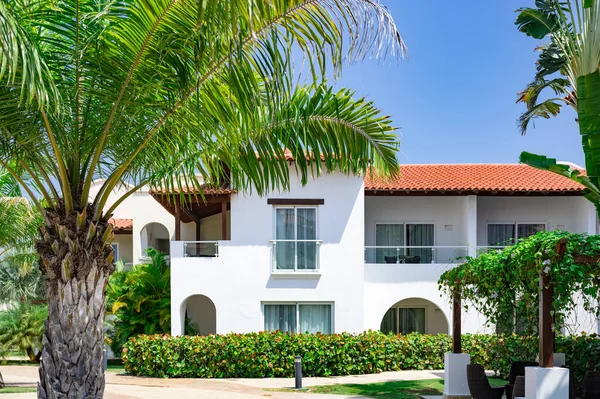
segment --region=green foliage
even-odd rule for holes
[[[37,361],[41,355],[42,342],[42,338],[45,328],[44,323],[48,315],[47,305],[31,305],[24,303],[19,303],[5,311],[0,311],[0,354],[5,354],[16,349],[21,351],[28,356],[31,361]]]
[[[370,331],[356,335],[346,333],[329,335],[313,334],[288,334],[280,332],[267,332],[240,334],[171,337],[167,335],[144,335],[132,338],[127,343],[122,353],[126,372],[140,376],[202,378],[247,378],[292,377],[294,373],[294,355],[303,356],[303,372],[305,376],[329,376],[363,374],[402,370],[443,370],[444,353],[451,350],[451,338],[446,335],[424,335],[415,333],[407,335],[388,335],[378,332]],[[536,360],[538,338],[513,335],[467,335],[462,336],[463,351],[470,354],[472,363],[478,363],[504,377],[508,376],[511,362]],[[577,380],[581,380],[586,370],[600,367],[600,340],[595,334],[575,337],[559,337],[557,341],[557,351],[566,353],[567,363],[572,369]]]
[[[549,275],[554,287],[554,298],[555,322],[557,326],[564,326],[566,315],[575,309],[576,304],[573,300],[573,294],[580,293],[585,310],[598,315],[600,311],[597,299],[600,295],[600,286],[597,279],[600,274],[600,264],[593,262],[581,262],[581,258],[593,259],[600,255],[600,236],[596,235],[576,234],[559,231],[538,233],[501,250],[488,252],[476,258],[467,258],[465,263],[442,274],[439,281],[440,289],[449,294],[458,291],[459,295],[485,316],[490,324],[508,324],[517,311],[520,318],[529,319],[530,325],[537,326],[540,273],[544,273]],[[568,239],[566,253],[561,260],[556,252],[557,244],[563,238]]]
[[[128,271],[121,269],[111,275],[107,289],[107,311],[113,322],[108,331],[108,341],[114,353],[119,354],[124,343],[132,336],[140,334],[146,334],[165,333],[170,331],[170,270],[165,260],[165,255],[153,249],[149,249],[148,253],[152,263],[139,265]]]

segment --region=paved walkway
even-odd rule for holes
[[[105,399],[157,399],[161,398],[180,399],[202,398],[211,399],[327,399],[358,399],[358,396],[324,395],[301,393],[290,393],[266,391],[262,388],[292,388],[295,380],[282,378],[266,379],[168,379],[136,377],[108,372],[106,376]],[[443,371],[402,371],[368,375],[323,378],[325,377],[305,378],[303,382],[304,387],[322,385],[355,383],[360,384],[404,380],[443,378]],[[38,368],[31,366],[0,366],[0,370],[7,384],[34,387],[37,381]],[[33,399],[37,396],[34,392],[22,394],[1,394],[0,399]]]

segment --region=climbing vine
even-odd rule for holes
[[[564,327],[567,315],[581,303],[587,312],[600,315],[600,306],[597,299],[600,295],[600,235],[575,234],[561,231],[542,232],[519,241],[512,246],[482,254],[475,258],[467,258],[465,263],[444,273],[439,280],[440,290],[451,296],[455,291],[468,304],[487,317],[488,323],[503,326],[513,326],[518,321],[529,327],[522,332],[531,334],[537,325],[541,273],[547,274],[554,289],[553,303],[556,328]],[[557,253],[561,240],[567,244],[565,254]]]

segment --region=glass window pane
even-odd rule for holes
[[[300,241],[296,243],[297,249],[297,268],[300,269],[316,270],[317,266],[317,242],[304,242]]]
[[[297,240],[316,240],[316,208],[297,208]]]
[[[375,245],[378,247],[400,247],[404,246],[404,224],[376,224],[376,241]],[[399,252],[397,248],[376,248],[376,263],[397,263],[399,254],[404,254],[404,249],[401,247]]]
[[[292,208],[288,209],[284,208],[276,208],[276,233],[275,240],[291,240],[295,239],[294,234],[294,209]]]
[[[518,231],[517,229],[519,239],[528,237],[534,235],[539,232],[544,231],[545,231],[545,224],[518,224]]]
[[[434,247],[434,224],[406,224],[407,246],[415,246]],[[433,259],[433,253],[432,248],[419,248],[411,249],[409,248],[407,252],[407,256],[404,260],[405,263],[431,263]]]
[[[331,305],[299,305],[299,311],[300,333],[315,333],[320,332],[324,334],[332,334]]]
[[[404,334],[408,334],[414,332],[425,333],[425,308],[400,308],[399,311],[400,333]]]
[[[380,331],[386,334],[391,333],[397,334],[397,314],[398,308],[390,308],[384,316],[380,326]]]
[[[264,325],[265,331],[272,331],[279,330],[283,332],[296,332],[296,305],[264,305]]]
[[[291,241],[280,241],[275,244],[274,251],[275,249],[275,255],[276,269],[289,270],[293,270],[295,267],[295,255],[296,242]]]
[[[488,224],[488,246],[504,246],[513,245],[515,238],[515,224]]]

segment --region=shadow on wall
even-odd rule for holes
[[[313,289],[317,287],[321,276],[308,276],[304,277],[304,276],[292,278],[287,277],[283,279],[281,278],[271,276],[267,281],[266,288],[296,289]]]

